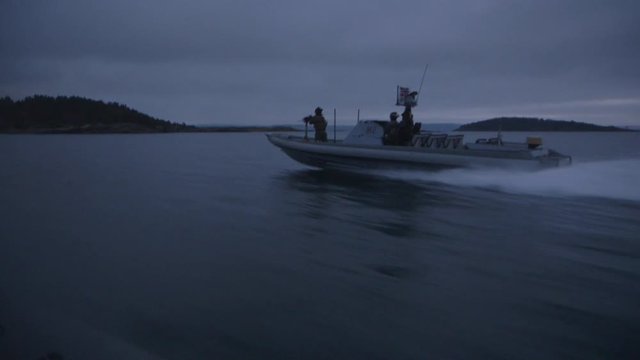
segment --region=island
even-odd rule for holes
[[[200,127],[158,119],[115,102],[106,102],[75,96],[60,96],[54,97],[42,95],[35,95],[16,101],[8,97],[0,98],[0,133],[74,134],[129,133],[165,133],[188,132],[252,132],[275,131],[297,131],[294,127],[282,126],[214,126]]]
[[[603,126],[582,122],[536,118],[528,117],[500,117],[462,125],[453,131],[547,131],[604,131],[608,132],[615,131],[632,131],[634,130],[610,126]]]

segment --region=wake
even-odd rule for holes
[[[568,167],[551,169],[535,172],[517,172],[504,170],[482,169],[454,169],[431,173],[411,171],[393,172],[383,172],[378,175],[414,181],[435,182],[462,187],[475,187],[496,189],[504,192],[551,196],[583,196],[640,201],[640,159],[628,159],[575,164]]]

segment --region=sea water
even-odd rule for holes
[[[496,170],[448,170],[440,172],[376,171],[350,174],[315,170],[296,163],[266,141],[264,134],[64,135],[16,135],[0,137],[0,359],[34,359],[52,352],[69,359],[189,359],[222,358],[326,359],[330,358],[457,359],[480,358],[531,359],[576,358],[583,359],[640,357],[640,306],[640,133],[542,133],[545,145],[573,156],[574,166],[531,173]],[[522,141],[527,133],[503,133],[505,140]],[[496,135],[467,133],[466,139]]]

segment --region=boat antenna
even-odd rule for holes
[[[426,74],[428,68],[428,64],[426,64],[424,69],[418,92],[417,98],[416,99],[416,103],[420,96]]]

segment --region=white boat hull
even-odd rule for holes
[[[506,151],[486,149],[482,150],[474,150],[461,146],[456,149],[436,149],[408,146],[401,146],[350,144],[341,141],[321,143],[295,136],[279,134],[267,134],[269,141],[295,160],[301,163],[315,167],[340,169],[351,168],[419,168],[427,170],[436,170],[450,168],[461,168],[484,167],[500,168],[537,169],[567,165],[571,164],[571,158],[555,153],[543,152],[537,157],[534,152],[525,150],[517,151]]]

